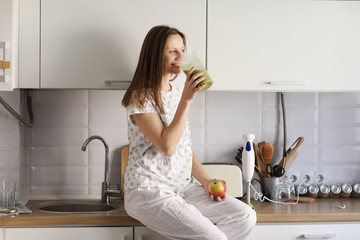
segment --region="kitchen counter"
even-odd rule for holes
[[[261,202],[253,200],[251,202],[254,206],[257,213],[258,223],[273,222],[341,222],[356,221],[360,222],[360,199],[345,199],[339,198],[337,199],[317,199],[315,203],[299,203],[296,205],[284,205],[267,202]],[[21,226],[43,226],[47,225],[58,226],[71,225],[94,226],[130,226],[141,225],[141,223],[127,215],[125,211],[117,211],[110,213],[83,214],[46,213],[33,210],[32,207],[40,203],[49,202],[44,200],[30,200],[26,206],[34,211],[30,214],[21,214],[17,216],[4,216],[0,218],[0,226],[10,226],[14,227]],[[120,209],[123,209],[122,202],[119,201]],[[346,208],[339,208],[343,205]]]
[[[51,202],[65,202],[69,200],[30,200],[25,206],[32,210],[32,213],[26,214],[22,214],[15,216],[4,216],[0,218],[0,226],[11,226],[15,227],[19,226],[40,226],[38,225],[49,226],[79,225],[86,226],[129,226],[142,225],[140,222],[128,216],[124,209],[123,205],[123,201],[115,201],[110,203],[118,206],[118,210],[114,211],[110,213],[51,213],[41,212],[33,208],[39,204]],[[93,200],[84,200],[87,202],[91,202]]]
[[[360,199],[350,198],[347,199],[343,198],[330,198],[328,199],[316,199],[315,203],[299,203],[295,205],[286,205],[267,202],[260,203],[262,202],[252,200],[251,202],[254,206],[257,213],[257,218],[258,222],[333,222],[356,221],[360,221]]]

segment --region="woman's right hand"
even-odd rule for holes
[[[199,72],[195,74],[193,74],[195,67],[192,67],[188,73],[187,74],[185,83],[182,95],[182,99],[185,101],[192,101],[197,93],[198,92],[207,85],[206,84],[200,85],[202,86],[197,87],[199,83],[205,79],[205,76],[202,75],[204,74],[203,72]]]

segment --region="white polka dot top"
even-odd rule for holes
[[[176,86],[172,86],[172,90],[169,92],[161,91],[161,97],[163,104],[165,114],[161,114],[155,109],[153,99],[149,100],[145,108],[141,109],[137,108],[131,103],[127,109],[128,123],[129,155],[128,166],[125,173],[124,180],[124,190],[139,188],[153,188],[168,189],[177,192],[189,184],[191,180],[192,158],[192,154],[189,123],[187,120],[185,128],[174,155],[169,157],[159,151],[141,131],[133,121],[131,115],[135,114],[150,113],[158,113],[165,128],[169,126],[173,119],[179,102],[181,97],[181,92]]]

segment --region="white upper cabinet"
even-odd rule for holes
[[[104,89],[108,88],[119,89],[127,87],[133,76],[137,63],[142,43],[147,33],[154,25],[168,25],[177,28],[187,36],[187,49],[195,50],[205,61],[206,41],[206,0],[184,0],[180,1],[170,0],[79,0],[47,0],[41,1],[40,36],[40,77],[39,85],[33,84],[35,88],[77,88]]]
[[[1,0],[0,3],[0,91],[10,91],[17,87],[18,79],[18,41],[18,0]]]
[[[360,1],[270,0],[208,0],[208,70],[214,81],[213,90],[283,91],[360,91]]]
[[[40,0],[20,0],[19,5],[19,76],[18,80],[19,84],[19,88],[32,88],[36,89],[40,87]]]

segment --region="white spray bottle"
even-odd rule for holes
[[[251,181],[254,173],[255,161],[255,153],[253,147],[253,142],[255,138],[255,134],[243,134],[243,139],[245,144],[242,153],[242,168],[243,174],[246,184],[246,199],[247,203],[250,207],[254,208],[252,204],[250,202],[250,191]]]

